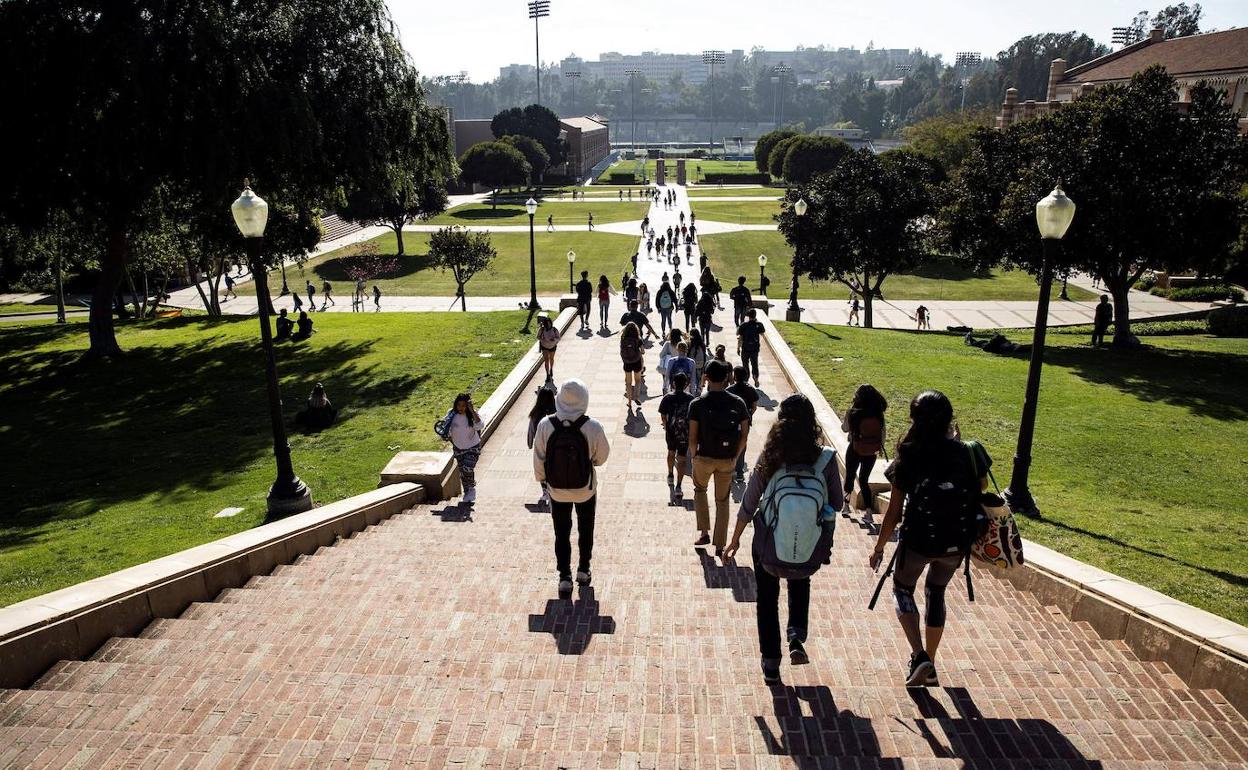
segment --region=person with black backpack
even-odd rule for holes
[[[692,283],[688,283],[683,290],[681,307],[685,317],[685,331],[688,332],[694,327],[694,320],[699,297],[697,287]]]
[[[899,621],[912,651],[906,678],[907,687],[939,685],[935,660],[946,622],[945,589],[962,564],[972,600],[968,558],[971,546],[986,524],[980,498],[992,460],[977,442],[963,443],[953,422],[953,408],[945,394],[931,389],[917,395],[910,404],[910,427],[896,447],[896,456],[884,472],[892,485],[891,500],[867,564],[874,570],[882,563],[884,550],[900,520],[900,540],[894,553],[893,591]],[[914,594],[918,579],[925,569],[925,640],[920,633],[919,614]]]
[[[533,445],[533,461],[536,480],[545,486],[550,498],[555,538],[554,546],[558,577],[558,590],[561,595],[572,591],[571,550],[572,510],[576,510],[579,556],[576,578],[577,585],[588,586],[592,579],[591,565],[597,486],[595,468],[605,464],[610,454],[610,446],[601,423],[586,415],[589,401],[589,389],[579,379],[569,379],[562,384],[555,399],[555,414],[540,422],[535,431]]]
[[[672,488],[671,495],[674,502],[683,500],[683,480],[688,462],[688,451],[689,431],[688,408],[694,397],[687,392],[689,378],[686,372],[680,371],[674,374],[671,380],[672,392],[664,396],[660,403],[659,412],[664,427],[667,450],[667,482]]]
[[[665,273],[661,285],[656,294],[655,302],[660,318],[660,332],[666,334],[669,328],[674,328],[672,320],[673,312],[678,304],[678,298]]]
[[[620,353],[625,379],[625,395],[626,403],[630,416],[632,412],[632,406],[634,402],[641,408],[640,392],[641,378],[644,371],[644,353],[640,331],[635,323],[627,322],[622,329],[620,339]]]
[[[580,280],[575,286],[577,301],[577,314],[580,321],[580,330],[588,330],[590,326],[590,311],[594,288],[588,277],[588,271],[582,271]]]
[[[869,480],[878,455],[884,447],[886,439],[884,412],[887,408],[887,401],[873,385],[863,383],[855,391],[851,407],[846,411],[841,427],[850,440],[845,457],[845,491],[847,508],[852,505],[852,496],[855,478],[858,482],[862,510],[873,511],[874,502]]]
[[[750,414],[743,400],[726,390],[732,369],[730,364],[712,359],[706,366],[705,375],[707,392],[689,404],[689,448],[693,453],[692,464],[696,520],[700,535],[695,545],[714,545],[717,556],[722,556],[726,542],[732,477],[737,457],[744,451]],[[716,512],[713,539],[710,535],[711,528],[707,490],[713,478],[715,486]]]
[[[810,663],[805,647],[808,633],[810,578],[830,557],[837,512],[843,503],[835,450],[827,446],[812,404],[805,395],[793,394],[780,403],[778,413],[744,493],[731,540],[724,553],[725,561],[732,559],[739,550],[741,535],[752,520],[755,526],[751,552],[757,589],[756,608],[762,671],[766,685],[779,684],[782,658],[779,612],[780,579],[785,579],[788,586],[788,613],[787,638],[791,665]]]

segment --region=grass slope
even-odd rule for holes
[[[886,299],[973,300],[1035,300],[1038,294],[1037,284],[1029,274],[1019,271],[994,270],[986,276],[968,271],[956,265],[939,263],[923,267],[913,275],[894,275],[887,278],[881,288]],[[748,275],[752,287],[756,286],[758,273],[757,258],[760,253],[769,257],[767,272],[772,281],[771,296],[786,297],[792,250],[777,231],[747,231],[699,237],[715,274],[722,276]],[[799,296],[804,299],[849,299],[849,290],[841,284],[832,282],[812,283],[803,279]],[[1093,300],[1095,295],[1079,287],[1069,286],[1068,293],[1072,300]],[[1052,296],[1056,298],[1060,292],[1060,283],[1054,287]],[[701,219],[703,210],[700,206],[695,209]]]
[[[629,258],[637,249],[639,237],[608,233],[564,232],[546,233],[543,228],[535,233],[535,247],[538,291],[549,294],[568,292],[568,265],[566,255],[569,248],[577,253],[575,273],[588,269],[594,279],[604,273],[612,276],[615,282],[624,269],[631,269]],[[490,270],[474,277],[467,286],[468,297],[527,295],[529,288],[529,236],[527,232],[491,233],[491,242],[499,253]],[[400,258],[400,267],[394,274],[369,282],[369,291],[375,282],[386,295],[431,296],[454,296],[456,286],[450,274],[433,268],[427,255],[429,233],[405,232],[404,239],[406,255]],[[288,282],[292,288],[301,288],[309,277],[319,289],[325,279],[334,284],[340,301],[350,302],[351,280],[347,274],[358,248],[351,246],[314,258],[300,268],[287,267]],[[393,232],[375,238],[380,254],[394,255],[398,249]],[[255,294],[251,282],[237,286],[238,294]],[[271,286],[280,289],[279,276],[270,280]]]
[[[0,403],[0,439],[9,449],[0,490],[0,605],[5,605],[243,530],[263,522],[266,492],[275,475],[256,319],[215,321],[180,319],[120,326],[118,336],[126,357],[109,364],[81,365],[76,361],[86,346],[86,325],[0,327]],[[330,315],[316,317],[317,332],[309,342],[278,345],[278,362],[295,470],[310,485],[317,503],[326,503],[375,488],[379,471],[396,451],[438,448],[431,424],[478,374],[489,373],[479,391],[485,395],[497,385],[532,341],[517,334],[525,315],[519,313]],[[293,416],[318,380],[341,411],[337,422],[321,434],[305,435],[294,429]],[[233,518],[214,518],[214,514],[231,505],[245,509]]]
[[[1018,521],[1025,537],[1240,623],[1248,623],[1248,553],[1242,544],[1248,522],[1248,455],[1248,340],[1190,336],[1148,338],[1148,347],[1132,354],[1092,350],[1082,341],[1058,335],[1046,352],[1030,478],[1044,518]],[[956,336],[783,323],[778,326],[834,408],[844,409],[858,384],[869,381],[883,392],[890,403],[891,441],[905,429],[907,401],[923,388],[937,388],[950,396],[964,438],[982,440],[995,460],[995,477],[1003,487],[1009,481],[1028,363],[1025,356],[997,357],[964,345]],[[1015,333],[1015,341],[1027,341],[1030,331]]]
[[[734,161],[687,158],[686,163],[687,182],[698,183],[702,177],[698,175],[699,166],[702,175],[711,173],[746,174],[758,174],[757,169],[752,160]],[[633,172],[638,169],[638,161],[621,159],[607,168],[597,179],[604,183],[610,182],[611,173],[624,173]],[[667,158],[665,164],[665,169],[669,183],[674,183],[676,178],[677,158]],[[644,162],[645,172],[649,179],[656,180],[656,160],[649,159]]]
[[[694,201],[691,205],[699,220],[727,222],[742,224],[775,224],[774,216],[780,212],[780,201]]]
[[[649,204],[635,201],[622,203],[610,198],[598,203],[563,202],[540,205],[535,216],[536,229],[544,229],[547,215],[554,216],[554,225],[586,225],[589,213],[593,212],[595,225],[615,222],[640,221],[648,212]],[[510,225],[528,226],[528,216],[523,204],[506,204],[500,202],[496,210],[488,203],[474,203],[455,207],[429,220],[427,224],[443,225],[450,224],[487,226]]]
[[[785,191],[781,188],[756,186],[740,187],[709,185],[700,185],[687,187],[688,196],[694,200],[694,205],[700,205],[696,199],[701,198],[744,197],[755,197],[773,200],[777,200],[783,197]]]

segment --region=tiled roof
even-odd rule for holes
[[[567,126],[585,131],[605,129],[605,126],[589,117],[582,116],[572,117],[560,118],[561,123]]]
[[[1128,79],[1135,73],[1155,64],[1163,64],[1170,74],[1177,77],[1230,70],[1248,71],[1248,27],[1233,29],[1154,42],[1145,41],[1070,69],[1062,81],[1069,83]]]

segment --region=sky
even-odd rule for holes
[[[949,61],[957,51],[977,51],[991,57],[1028,33],[1078,30],[1108,45],[1112,27],[1126,25],[1143,6],[1141,0],[965,0],[938,2],[931,0],[685,0],[550,0],[550,16],[540,23],[542,62],[557,62],[572,53],[590,60],[607,51],[630,53],[653,50],[669,53],[695,53],[709,48],[790,50],[799,45],[836,47],[919,48],[944,55]],[[431,3],[426,0],[387,0],[405,46],[422,74],[432,77],[466,71],[475,83],[494,79],[501,65],[534,62],[533,24],[527,17],[526,0],[465,0]],[[1205,0],[1202,29],[1248,26],[1248,0]],[[1157,0],[1150,13],[1167,4],[1167,0]]]

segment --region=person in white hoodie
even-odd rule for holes
[[[610,452],[610,446],[601,422],[586,415],[589,399],[589,390],[581,380],[571,379],[562,384],[557,394],[555,414],[537,424],[533,441],[533,461],[536,480],[546,486],[550,497],[555,539],[555,548],[560,594],[572,591],[571,548],[572,512],[575,507],[577,518],[579,560],[575,581],[582,586],[589,585],[592,578],[591,565],[596,497],[598,487],[595,468],[606,463]]]

